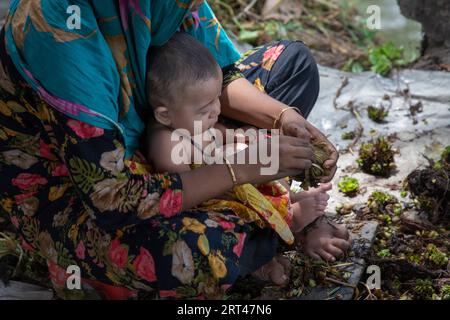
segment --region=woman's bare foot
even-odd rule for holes
[[[319,217],[325,214],[325,210],[329,199],[329,195],[327,193],[332,187],[330,183],[325,183],[316,188],[311,188],[307,191],[303,191],[298,193],[291,194],[290,197],[294,214],[295,232],[299,232]]]
[[[275,285],[282,286],[286,285],[289,281],[290,274],[291,270],[291,265],[289,260],[285,257],[281,256],[276,256],[278,257],[273,258],[270,262],[263,266],[259,269],[255,271],[252,275],[257,278],[264,281],[272,281]]]
[[[315,259],[334,262],[346,252],[351,245],[349,231],[342,225],[336,225],[324,219],[319,218],[306,232],[296,235],[305,253]]]

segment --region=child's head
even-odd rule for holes
[[[222,90],[222,74],[221,69],[208,49],[188,34],[177,32],[164,46],[151,48],[149,56],[147,80],[147,93],[149,101],[152,106],[156,120],[163,125],[176,129],[186,129],[194,134],[194,121],[202,121],[202,131],[209,129],[216,124],[220,110],[219,98]]]

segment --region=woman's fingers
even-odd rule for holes
[[[332,180],[337,170],[337,167],[335,166],[330,170],[330,174],[326,176],[322,177],[321,177],[320,181],[323,183],[327,183]]]
[[[284,134],[288,136],[297,137],[303,139],[305,139],[309,141],[311,139],[311,135],[307,129],[302,125],[296,122],[290,122],[283,125],[283,134]]]
[[[337,168],[336,167],[339,155],[339,154],[333,144],[328,140],[324,134],[310,123],[306,121],[305,124],[307,131],[309,131],[313,139],[318,142],[322,142],[326,144],[326,148],[329,155],[329,159],[324,162],[324,168],[329,170],[330,172],[329,176],[322,177],[321,182],[329,182],[333,178]]]
[[[312,147],[310,143],[306,140],[293,137],[284,136],[280,136],[279,141],[279,146],[278,150],[281,156],[286,153],[294,152],[297,153],[301,152],[305,153],[305,157],[312,160],[314,159],[314,155]],[[275,143],[272,140],[271,143]],[[273,146],[270,147],[273,149]]]
[[[314,154],[310,144],[306,141],[298,138],[285,136],[280,136],[280,146],[279,150],[280,166],[282,170],[294,170],[298,172],[293,172],[293,174],[297,173],[302,170],[308,169],[312,166],[312,162],[314,158]]]
[[[332,146],[331,146],[329,142],[327,141],[329,148],[328,146],[328,150],[330,153],[329,159],[328,159],[324,162],[324,166],[326,169],[330,169],[336,166],[338,159],[339,155],[336,149]]]
[[[339,156],[339,154],[334,146],[327,140],[324,141],[327,143],[327,149],[329,153],[330,154],[329,159],[326,160],[323,165],[325,169],[328,169],[329,173],[329,175],[322,177],[321,181],[324,183],[331,181],[331,180],[334,176],[337,170],[337,163]]]
[[[314,159],[314,155],[313,151],[310,147],[298,146],[289,146],[286,151],[293,157],[295,158],[302,159],[309,159],[307,160],[313,161]],[[279,155],[282,156],[282,154]]]
[[[300,146],[312,148],[310,141],[307,139],[302,138],[298,137],[288,136],[283,135],[279,137],[280,141],[280,146],[284,144],[294,146]]]
[[[300,173],[298,172],[300,171],[308,169],[312,166],[312,161],[310,160],[295,158],[294,158],[289,161],[289,162],[286,169],[289,169],[293,175]]]

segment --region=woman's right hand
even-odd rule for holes
[[[313,150],[309,140],[307,137],[302,138],[283,135],[270,138],[265,138],[254,141],[255,145],[237,153],[244,153],[233,160],[245,158],[245,164],[234,164],[233,168],[236,174],[238,183],[262,183],[279,179],[292,175],[298,174],[302,171],[310,168],[314,157]],[[250,164],[251,152],[259,152],[261,147],[266,147],[269,163],[262,164],[260,158],[252,154],[253,157],[258,159],[258,164]],[[263,168],[267,168],[274,166],[270,171],[275,172],[272,174],[264,174]],[[278,156],[278,168],[274,165],[277,161]],[[231,158],[229,157],[230,162],[234,163]],[[267,147],[262,146],[265,143]]]
[[[263,183],[283,178],[287,176],[299,174],[302,171],[311,167],[313,155],[313,152],[308,138],[303,138],[287,136],[278,136],[274,138],[255,139],[256,146],[250,146],[234,155],[227,156],[233,170],[238,184],[250,183],[255,184]],[[232,176],[225,164],[213,164],[196,169],[181,173],[181,178],[183,185],[183,205],[182,210],[188,210],[196,206],[204,201],[218,197],[222,195],[233,187],[233,181]],[[267,155],[270,160],[265,164],[261,164],[258,154],[261,147],[266,147],[267,150],[272,152]],[[274,166],[274,172],[270,174],[264,174],[263,169],[278,163],[278,166]],[[257,160],[255,164],[251,164],[250,160]],[[242,164],[237,164],[237,160],[242,160]]]

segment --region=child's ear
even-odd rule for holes
[[[155,108],[154,107],[154,112],[155,118],[159,123],[164,125],[166,126],[170,126],[172,123],[169,112],[168,108],[164,106],[159,106]]]

